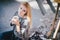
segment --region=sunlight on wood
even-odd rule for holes
[[[55,39],[59,29],[60,25],[60,19],[57,25],[56,29],[53,35],[54,40]]]

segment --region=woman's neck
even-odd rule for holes
[[[25,17],[23,16],[19,16],[23,18]]]

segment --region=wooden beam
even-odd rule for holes
[[[53,35],[53,39],[55,39],[59,29],[60,25],[60,19],[59,21],[55,31]]]

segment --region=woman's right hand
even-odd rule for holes
[[[16,28],[17,32],[20,32],[20,25],[18,16],[14,16],[11,20],[11,23],[16,25]]]
[[[19,23],[19,19],[18,16],[14,16],[11,20],[10,23],[15,24]]]

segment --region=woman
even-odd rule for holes
[[[31,9],[29,4],[27,3],[29,2],[25,2],[21,3],[21,4],[19,8],[18,15],[13,17],[11,21],[11,24],[15,24],[14,27],[15,25],[14,30],[14,35],[19,39],[22,37],[26,39],[24,40],[28,40],[29,30],[31,26]],[[23,35],[25,36],[20,36]]]

